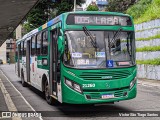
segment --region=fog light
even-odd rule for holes
[[[91,96],[90,95],[86,95],[87,100],[88,99],[91,99]]]
[[[132,89],[132,88],[136,82],[137,80],[136,76],[134,79],[134,81],[133,79],[130,83],[130,89]]]
[[[74,89],[75,90],[81,93],[82,92],[80,86],[77,84],[75,82],[73,87]]]
[[[127,92],[125,92],[124,91],[123,96],[127,96]]]

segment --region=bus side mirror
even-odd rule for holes
[[[61,36],[59,36],[58,41],[58,51],[61,55],[63,53],[64,45],[63,41],[63,37]]]

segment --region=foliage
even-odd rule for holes
[[[160,18],[160,0],[153,0],[151,4],[150,4],[148,8],[145,12],[145,13],[141,15],[138,19],[135,20],[135,23],[138,24],[144,22],[150,21],[155,19]]]
[[[134,32],[140,32],[153,29],[160,28],[160,26],[156,26],[158,27],[146,28],[148,29],[137,30]]]
[[[136,41],[146,41],[154,39],[156,39],[160,38],[160,34],[157,34],[157,35],[146,38],[137,38]]]
[[[55,3],[55,8],[57,11],[56,15],[59,15],[65,12],[68,12],[73,10],[74,6],[74,0],[57,0],[59,1]],[[85,3],[85,0],[76,0],[76,4],[80,6],[84,3]]]
[[[160,51],[160,46],[144,46],[146,47],[138,48],[137,47],[136,52],[140,52],[149,51]]]
[[[38,27],[46,22],[49,18],[48,14],[49,15],[51,13],[50,8],[52,8],[54,6],[52,2],[49,0],[41,0],[43,1],[39,2],[35,8],[31,10],[26,19],[27,19],[23,26],[25,30],[25,32],[28,32]]]
[[[160,65],[160,58],[155,58],[157,59],[147,60],[136,60],[137,64],[141,64],[154,65]]]
[[[108,0],[108,4],[106,9],[107,11],[116,12],[124,12],[132,5],[138,1],[136,0]]]
[[[127,14],[129,14],[135,19],[139,18],[142,14],[144,14],[146,10],[147,10],[150,5],[152,1],[153,0],[141,0],[139,1],[134,5],[127,10]]]
[[[99,9],[97,5],[95,4],[91,4],[87,7],[87,11],[98,11]]]
[[[57,2],[53,3],[52,0],[43,0],[38,4],[37,5],[34,9],[31,10],[31,11],[28,15],[26,19],[27,23],[26,21],[23,26],[25,30],[25,34],[26,33],[42,25],[56,16],[60,15],[60,14],[65,12],[72,11],[74,6],[74,0],[57,0]],[[81,3],[85,3],[85,0],[76,0],[76,4],[80,6],[83,4]]]
[[[127,14],[130,14],[134,19],[135,24],[138,24],[144,22],[150,21],[155,19],[160,18],[160,0],[140,0],[140,1],[127,10]]]

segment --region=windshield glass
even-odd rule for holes
[[[64,58],[64,63],[69,66],[71,67],[82,68],[99,68],[114,67],[118,67],[131,66],[136,63],[135,62],[135,58],[133,32],[125,32],[121,30],[115,31],[89,31],[85,28],[84,31],[67,31],[65,35],[66,35]]]

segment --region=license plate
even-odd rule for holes
[[[105,94],[101,96],[102,98],[103,99],[114,98],[114,94]]]

